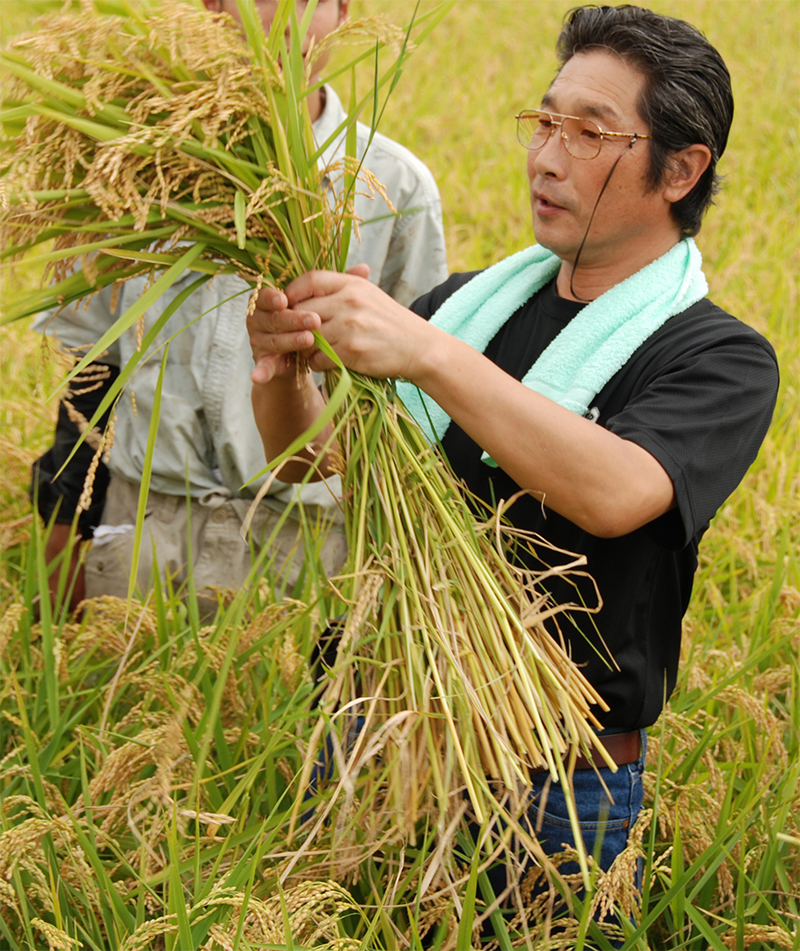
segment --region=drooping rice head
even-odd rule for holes
[[[254,50],[231,19],[176,0],[144,0],[136,5],[117,0],[114,15],[87,1],[80,12],[42,18],[35,33],[18,40],[0,55],[0,62],[10,78],[5,95],[0,148],[0,241],[6,257],[14,257],[36,242],[53,238],[51,265],[56,280],[64,280],[77,266],[85,269],[90,284],[105,272],[119,278],[171,263],[147,256],[199,241],[207,244],[197,269],[235,271],[253,283],[265,275],[278,284],[310,267],[342,267],[342,237],[352,222],[353,190],[339,187],[344,176],[356,176],[357,164],[353,157],[322,169],[304,103],[312,57],[290,75],[271,53],[267,38]],[[397,40],[384,25],[370,21],[347,26],[347,31]],[[101,252],[123,246],[134,260],[122,274],[118,259]],[[363,188],[379,187],[365,171],[358,172]]]

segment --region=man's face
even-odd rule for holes
[[[646,176],[649,159],[648,140],[638,140],[629,150],[626,138],[605,138],[598,156],[590,160],[574,159],[566,150],[557,129],[541,149],[527,153],[534,231],[538,243],[573,264],[604,182],[615,160],[624,152],[600,201],[579,261],[579,269],[604,267],[627,257],[640,257],[652,245],[654,258],[663,253],[665,241],[674,243],[679,234],[670,212],[671,206],[659,190],[648,191]],[[650,131],[636,107],[646,79],[639,70],[611,52],[594,51],[574,55],[563,67],[543,99],[541,107],[556,113],[592,119],[605,131],[646,134]]]
[[[319,0],[312,15],[309,29],[304,39],[302,51],[305,56],[313,37],[318,44],[339,26],[347,16],[349,0]],[[265,34],[268,34],[278,9],[278,0],[256,0],[256,5]],[[207,0],[206,5],[211,9],[230,14],[238,23],[239,17],[236,0]],[[302,19],[308,5],[307,0],[296,0],[298,22]],[[315,61],[314,68],[315,73],[319,72],[327,62],[328,55],[324,54],[319,60]]]

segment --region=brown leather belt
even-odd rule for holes
[[[599,736],[600,741],[603,745],[611,758],[618,766],[629,764],[638,760],[641,754],[641,738],[639,730],[635,730],[623,733],[607,734]],[[608,767],[598,750],[592,747],[590,759],[580,754],[576,757],[575,769],[587,769]],[[547,767],[536,767],[529,772],[533,775],[546,771]]]

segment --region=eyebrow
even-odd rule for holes
[[[620,117],[616,110],[610,107],[595,103],[587,102],[579,106],[578,113],[581,117],[609,120],[619,120]],[[548,91],[542,98],[541,103],[543,107],[556,111],[554,101]]]

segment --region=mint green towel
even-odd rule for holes
[[[680,240],[671,250],[585,306],[548,345],[522,380],[525,385],[580,415],[586,413],[593,398],[647,338],[669,319],[703,298],[708,292],[701,256],[693,238]],[[558,273],[561,262],[557,256],[536,244],[484,270],[449,297],[432,317],[430,322],[482,352],[513,313]],[[406,407],[432,441],[442,440],[451,419],[434,401],[409,382],[399,381],[396,389]]]

